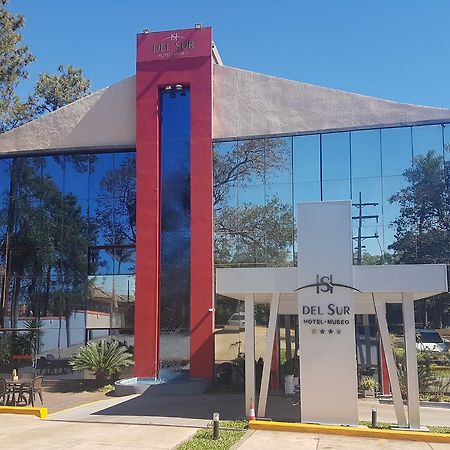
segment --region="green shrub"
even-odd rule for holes
[[[417,365],[419,390],[420,393],[428,392],[435,382],[435,378],[432,371],[431,366],[430,352],[419,352],[418,355],[418,367]],[[394,348],[394,358],[396,363],[401,393],[403,398],[407,398],[407,381],[406,358],[404,349],[398,348]]]
[[[369,391],[374,391],[378,390],[379,386],[379,385],[372,376],[362,376],[359,385],[360,389],[366,390]]]
[[[133,364],[133,355],[126,349],[128,348],[115,341],[110,342],[103,340],[97,343],[90,342],[75,353],[72,357],[70,363],[76,370],[89,370],[95,373],[96,379],[103,382],[116,376],[121,373],[124,368]]]

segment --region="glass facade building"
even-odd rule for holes
[[[426,125],[381,128],[241,140],[214,142],[214,179],[215,267],[281,267],[301,265],[303,255],[297,255],[296,216],[296,204],[303,202],[351,199],[353,204],[353,232],[354,264],[407,264],[448,263],[450,240],[449,228],[450,188],[450,123],[437,123]],[[415,302],[417,327],[445,328],[450,325],[450,305],[448,296]],[[243,311],[243,305],[230,305],[230,301],[219,296],[216,300],[216,322],[224,326],[236,322],[229,318]],[[388,318],[393,332],[399,329],[401,314],[399,307],[389,305]],[[258,308],[256,322],[264,325],[268,319],[268,308]],[[233,351],[217,351],[217,360],[233,359],[238,353]],[[369,318],[373,337],[378,332],[373,316]],[[357,316],[357,323],[363,333],[362,317]],[[241,342],[243,335],[236,333],[233,341]]]
[[[26,323],[42,329],[41,352],[54,354],[66,349],[64,354],[75,350],[89,338],[123,334],[132,342],[134,315],[136,216],[135,151],[126,152],[55,154],[44,156],[22,156],[0,159],[1,182],[0,199],[0,215],[1,245],[0,264],[3,270],[1,324],[4,329],[26,329]],[[16,348],[14,352],[21,354],[26,349]]]
[[[297,265],[295,228],[296,216],[295,204],[302,202],[352,199],[354,206],[353,236],[357,253],[358,228],[361,228],[362,263],[370,264],[381,263],[435,262],[436,257],[424,250],[420,253],[419,223],[409,223],[402,232],[412,232],[412,243],[418,251],[413,255],[400,254],[398,225],[404,216],[405,200],[414,201],[408,197],[409,190],[419,188],[418,183],[428,181],[415,178],[413,170],[426,170],[428,165],[433,165],[431,175],[435,178],[436,190],[430,196],[434,195],[436,204],[442,209],[427,212],[430,217],[429,230],[447,226],[447,222],[438,222],[438,215],[447,208],[450,153],[450,124],[433,124],[421,126],[374,129],[220,142],[214,143],[214,157],[216,264],[233,267],[282,266]],[[361,195],[363,221],[359,221],[359,201]]]
[[[160,368],[169,365],[189,370],[192,378],[214,379],[214,362],[233,359],[243,353],[241,327],[236,327],[242,320],[242,304],[215,295],[215,267],[294,267],[303,264],[298,248],[296,207],[297,203],[352,199],[354,264],[385,264],[450,263],[450,110],[402,104],[291,81],[224,66],[213,42],[211,28],[201,28],[138,34],[136,75],[0,136],[0,334],[26,335],[30,329],[42,330],[38,354],[69,355],[87,341],[108,336],[134,347],[136,377],[157,377]],[[449,326],[449,298],[416,302],[417,325]],[[255,319],[259,326],[267,322],[267,308],[257,306]],[[29,354],[31,349],[16,347],[12,354]]]
[[[450,162],[450,124],[436,123],[429,125],[384,128],[215,142],[213,146],[214,176],[215,263],[216,267],[255,267],[294,266],[298,265],[295,205],[299,202],[352,199],[354,206],[353,234],[355,264],[440,263],[438,245],[448,245],[448,209]],[[132,344],[134,312],[136,220],[136,163],[135,150],[120,152],[80,153],[0,158],[1,211],[0,228],[2,238],[0,260],[3,272],[1,321],[4,329],[22,329],[26,321],[38,318],[44,330],[41,352],[57,352],[69,347],[76,348],[90,338],[114,335]],[[187,127],[171,135],[171,128],[163,128],[163,202],[162,242],[166,242],[162,255],[161,334],[182,336],[175,345],[188,348],[189,322],[189,91],[162,97],[163,107],[167,114],[186,118]],[[417,302],[418,322],[425,326],[427,321],[437,326],[448,326],[448,302]],[[427,189],[429,182],[429,198],[436,203],[422,223],[415,221],[407,208],[414,208],[414,191]],[[226,323],[234,310],[228,309],[217,311],[217,323]],[[174,95],[180,96],[181,104],[174,106]],[[417,170],[426,171],[423,179]]]

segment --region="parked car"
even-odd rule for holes
[[[447,352],[449,349],[449,342],[443,339],[435,329],[420,329],[416,331],[416,348],[421,351],[426,351]]]
[[[242,311],[242,313],[235,313],[231,315],[228,321],[228,325],[232,325],[241,327],[245,327],[245,315]]]

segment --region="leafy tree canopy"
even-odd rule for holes
[[[24,18],[20,15],[14,15],[7,11],[5,7],[7,0],[0,0],[0,133],[7,131],[30,119],[32,116],[31,98],[23,102],[17,94],[16,90],[21,80],[28,78],[27,68],[35,59],[28,47],[22,43],[22,37],[20,31],[24,24]]]
[[[242,265],[253,266],[289,266],[289,254],[293,240],[293,217],[291,204],[282,202],[276,193],[265,195],[264,205],[251,198],[244,202],[236,202],[237,185],[241,191],[252,185],[270,185],[289,175],[290,150],[284,138],[267,138],[255,140],[240,141],[229,144],[216,144],[213,152],[214,174],[214,192],[215,254],[216,264],[230,266]]]
[[[407,182],[406,186],[390,198],[390,203],[398,203],[400,207],[400,213],[393,223],[395,227],[395,241],[389,248],[394,250],[396,259],[400,263],[410,264],[415,263],[450,263],[450,192],[449,188],[450,176],[450,164],[432,150],[423,155],[419,155],[414,159],[412,167],[406,170],[403,174]]]
[[[406,186],[390,198],[390,203],[397,203],[400,207],[399,216],[392,222],[395,229],[395,241],[388,247],[394,251],[393,259],[397,263],[403,264],[440,263],[450,264],[450,162],[444,159],[442,155],[430,150],[426,154],[415,156],[412,166],[403,173],[407,183]],[[450,309],[450,294],[442,294],[431,298],[417,302],[416,306],[422,326],[427,326],[431,325],[438,328],[448,325],[448,321]]]
[[[57,75],[41,74],[31,94],[24,100],[17,92],[20,82],[28,78],[28,66],[36,60],[27,45],[23,45],[21,31],[24,25],[24,18],[20,15],[14,15],[5,8],[9,0],[0,0],[0,133],[3,133],[34,119],[47,112],[53,111],[84,96],[89,93],[90,81],[84,77],[82,69],[77,69],[70,65],[66,67],[61,65],[57,68]]]

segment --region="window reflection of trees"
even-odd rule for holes
[[[44,157],[20,157],[9,160],[7,172],[9,183],[8,189],[2,193],[7,200],[2,203],[2,216],[4,233],[2,237],[1,250],[4,257],[6,272],[6,284],[3,293],[3,314],[10,318],[10,327],[17,328],[19,317],[40,317],[46,315],[64,317],[68,328],[72,309],[76,309],[85,301],[86,267],[85,249],[88,245],[90,239],[87,219],[83,216],[76,199],[73,195],[63,193],[49,174],[44,174],[45,162]],[[56,166],[62,171],[63,162],[61,158],[55,158]],[[79,157],[74,157],[74,163],[82,162]]]
[[[126,156],[117,167],[106,172],[100,183],[100,197],[97,203],[95,213],[95,221],[96,225],[103,235],[107,247],[107,251],[114,260],[117,266],[114,273],[121,273],[122,265],[134,263],[134,248],[136,241],[136,158],[134,153]]]
[[[42,157],[20,157],[0,161],[2,173],[0,213],[0,262],[2,274],[2,297],[0,312],[0,325],[15,328],[19,326],[23,317],[64,317],[67,331],[67,344],[70,345],[70,323],[72,312],[86,309],[90,289],[88,283],[88,247],[95,247],[100,232],[104,233],[112,247],[111,251],[117,261],[119,273],[124,266],[129,274],[134,271],[135,215],[135,154],[130,152],[116,171],[108,171],[101,182],[101,189],[106,192],[114,190],[114,201],[107,204],[109,209],[96,211],[97,215],[87,210],[88,183],[80,182],[77,187],[77,177],[81,180],[95,175],[97,156],[92,154],[58,155]],[[98,256],[90,259],[90,271],[95,272],[102,262]]]
[[[213,153],[214,171],[214,197],[215,249],[216,264],[230,266],[290,265],[289,256],[292,252],[293,228],[292,204],[282,200],[276,191],[268,195],[264,187],[278,182],[291,183],[291,150],[290,139],[280,138],[269,138],[221,144],[215,144]],[[255,185],[265,192],[263,203],[257,196]],[[246,201],[240,202],[236,199],[247,189]]]
[[[406,181],[406,186],[390,197],[390,202],[399,205],[399,215],[391,224],[395,231],[394,239],[389,248],[393,253],[393,262],[399,264],[415,264],[450,263],[450,161],[446,161],[441,151],[429,150],[425,153],[419,154],[414,157],[412,166],[404,171],[403,175]],[[449,325],[450,294],[443,294],[436,297],[415,302],[418,313],[416,320],[421,322],[422,327],[432,326],[438,329]],[[449,150],[446,145],[444,155]]]

